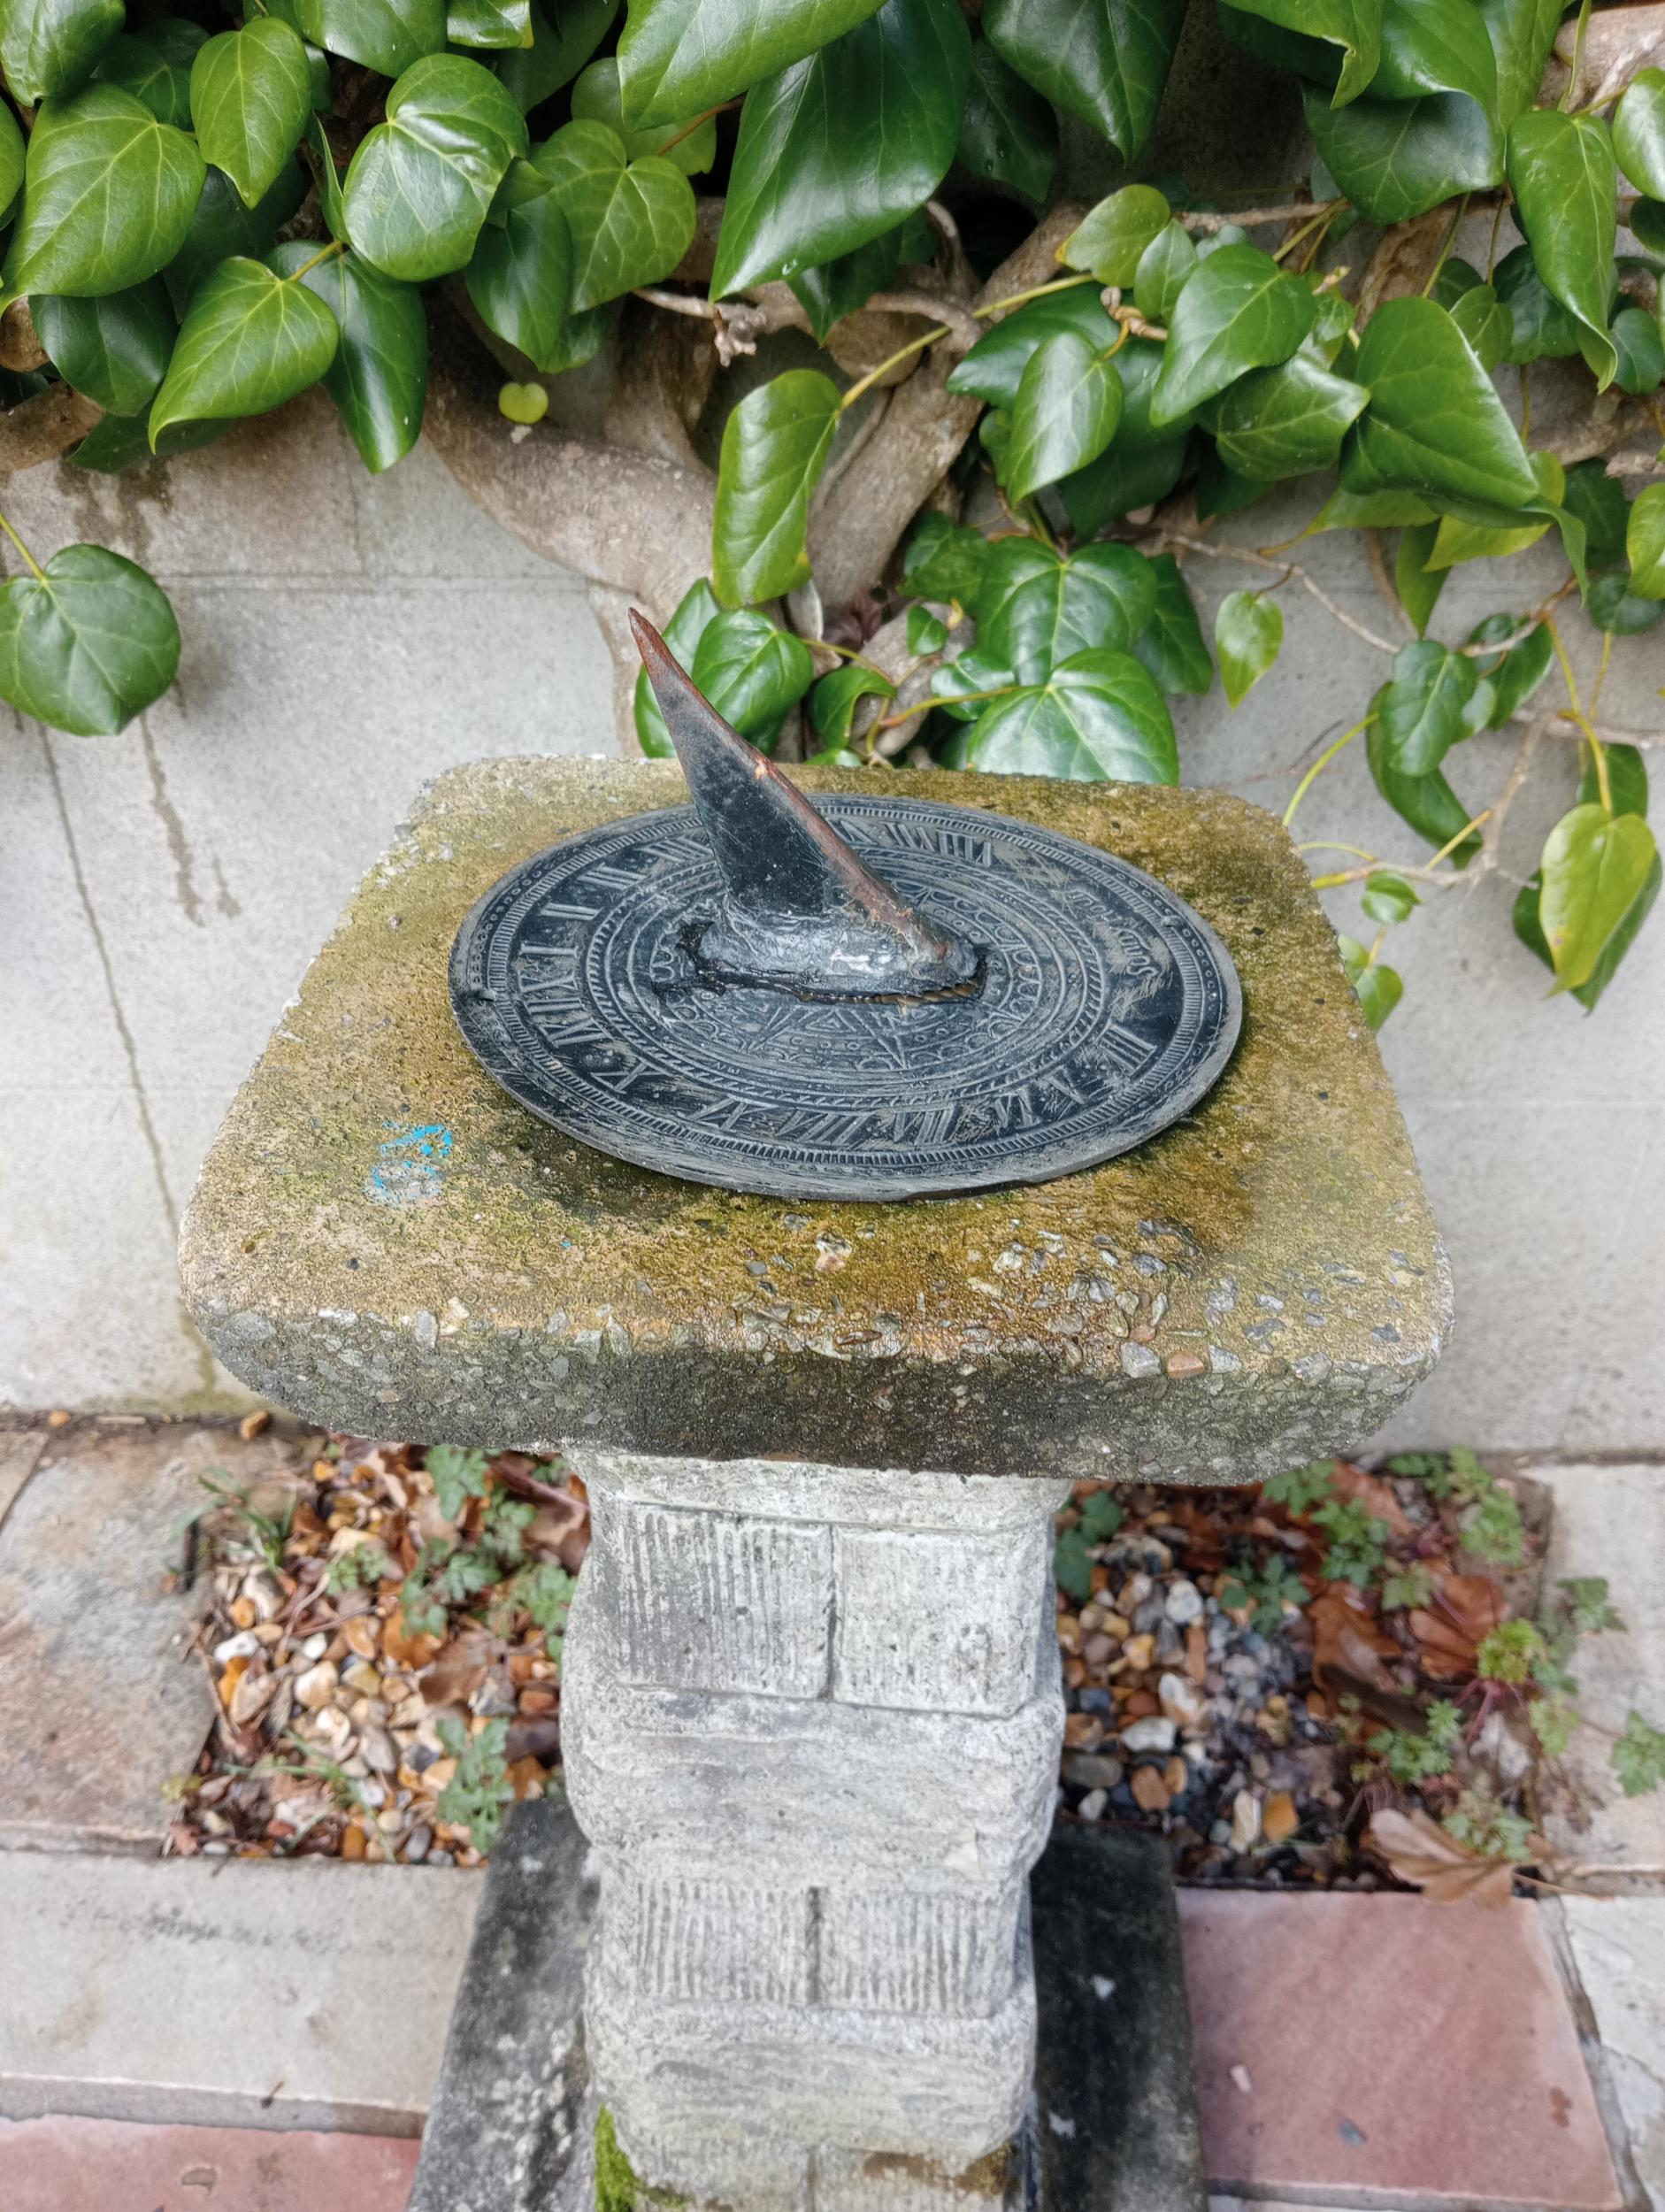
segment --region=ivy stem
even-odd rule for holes
[[[4,513],[0,511],[0,527],[10,539],[37,580],[45,581],[44,573],[17,531]]]
[[[1288,828],[1307,793],[1325,767],[1375,719],[1374,716],[1368,716],[1332,743],[1321,754],[1300,781],[1282,818],[1284,826]]]
[[[718,104],[699,114],[677,130],[671,138],[653,150],[653,157],[661,157],[719,113],[740,106],[741,99],[737,97]]]
[[[1303,224],[1291,234],[1273,252],[1272,258],[1278,261],[1295,250],[1312,231],[1327,227],[1342,202],[1324,205]]]
[[[1577,681],[1556,624],[1552,616],[1546,615],[1544,625],[1552,639],[1569,696],[1571,716],[1591,748],[1600,803],[1606,813],[1611,818],[1614,809],[1606,748],[1584,710],[1578,692]]]
[[[326,246],[290,273],[288,281],[295,281],[330,257],[345,250],[345,242],[333,239]]]
[[[1469,196],[1465,192],[1455,208],[1435,263],[1423,288],[1422,297],[1430,297],[1452,250],[1459,227],[1468,211]]]
[[[1560,104],[1562,112],[1571,109],[1582,70],[1591,7],[1591,0],[1581,0],[1575,35],[1575,41],[1568,82]]]
[[[882,361],[843,394],[839,411],[843,412],[894,367],[952,333],[950,325],[937,324]],[[1020,305],[1034,298],[1096,282],[1089,272],[1047,282],[969,310],[976,319],[984,319]]]
[[[990,689],[962,695],[932,695],[896,714],[880,718],[873,726],[878,730],[895,727],[935,707],[977,703],[986,700],[1014,695],[1024,689],[1024,686],[1013,684]]]

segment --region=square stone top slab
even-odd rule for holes
[[[1299,856],[1271,816],[1223,794],[930,772],[895,773],[886,788],[1020,817],[1117,853],[1185,896],[1218,932],[1239,968],[1247,1010],[1235,1059],[1203,1104],[1159,1138],[1095,1170],[1035,1187],[897,1203],[809,1203],[739,1195],[653,1173],[582,1148],[532,1118],[488,1079],[462,1042],[448,1002],[447,956],[461,919],[499,875],[565,835],[685,798],[676,765],[505,758],[455,770],[426,788],[394,847],[364,882],[237,1098],[205,1165],[182,1230],[183,1282],[195,1318],[227,1367],[269,1399],[349,1432],[510,1448],[604,1445],[659,1454],[998,1473],[1238,1482],[1359,1443],[1433,1364],[1449,1316],[1448,1275],[1394,1097]],[[809,790],[871,788],[857,772],[803,772]]]

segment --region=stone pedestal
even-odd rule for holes
[[[1065,1485],[766,1463],[714,1463],[587,1454],[595,1539],[568,1636],[562,1738],[572,1806],[600,1862],[602,1921],[587,1984],[587,2021],[598,2092],[638,2170],[694,2194],[733,2200],[766,2181],[795,2201],[814,2160],[829,2153],[914,2154],[957,2174],[1009,2142],[1028,2093],[1035,2030],[1025,1879],[1049,1828],[1063,1717],[1050,1603],[1051,1521]]]
[[[1028,818],[1116,851],[1187,898],[1224,940],[1244,986],[1245,1033],[1226,1075],[1193,1114],[1134,1154],[1045,1187],[887,1206],[742,1199],[603,1158],[530,1119],[477,1067],[450,1020],[445,958],[461,918],[503,872],[564,835],[681,798],[676,768],[533,761],[478,764],[434,785],[324,950],[228,1117],[187,1216],[181,1263],[193,1315],[226,1365],[273,1401],[354,1432],[569,1452],[592,1483],[597,1541],[573,1614],[562,1720],[573,1809],[593,1844],[603,1894],[587,1994],[589,2058],[620,2141],[647,2182],[743,2206],[867,2212],[998,2196],[1028,2080],[1035,2016],[1024,1878],[1045,1839],[1061,1722],[1047,1577],[1050,1516],[1072,1479],[1240,1481],[1361,1443],[1434,1362],[1449,1313],[1445,1267],[1391,1089],[1297,853],[1270,816],[1216,794],[898,772],[896,788]],[[860,784],[822,771],[810,789]]]

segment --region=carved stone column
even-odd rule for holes
[[[599,2098],[643,2178],[694,2195],[753,2203],[761,2188],[794,2206],[803,2187],[889,2154],[956,2175],[1004,2149],[1020,2120],[1032,2067],[1034,2001],[1026,1919],[1026,1877],[1050,1825],[1063,1717],[1050,1598],[1051,1519],[1068,1486],[1055,1481],[587,1454],[595,1538],[568,1635],[563,1709],[568,1791],[601,1866],[602,1924],[587,1982],[587,2032]],[[982,2177],[999,2193],[1004,2163],[996,2157]]]

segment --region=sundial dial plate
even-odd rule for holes
[[[694,806],[641,815],[579,835],[524,863],[486,894],[459,931],[450,963],[452,1001],[465,1040],[490,1074],[530,1111],[587,1145],[657,1171],[743,1191],[817,1199],[886,1200],[1052,1179],[1129,1150],[1182,1116],[1210,1088],[1229,1059],[1241,1019],[1238,979],[1219,940],[1184,901],[1124,861],[1037,826],[948,804],[863,794],[818,796],[816,808],[865,864],[921,915],[978,952],[975,987],[925,997],[833,999],[709,979],[694,959],[702,918],[717,912],[724,879]]]

